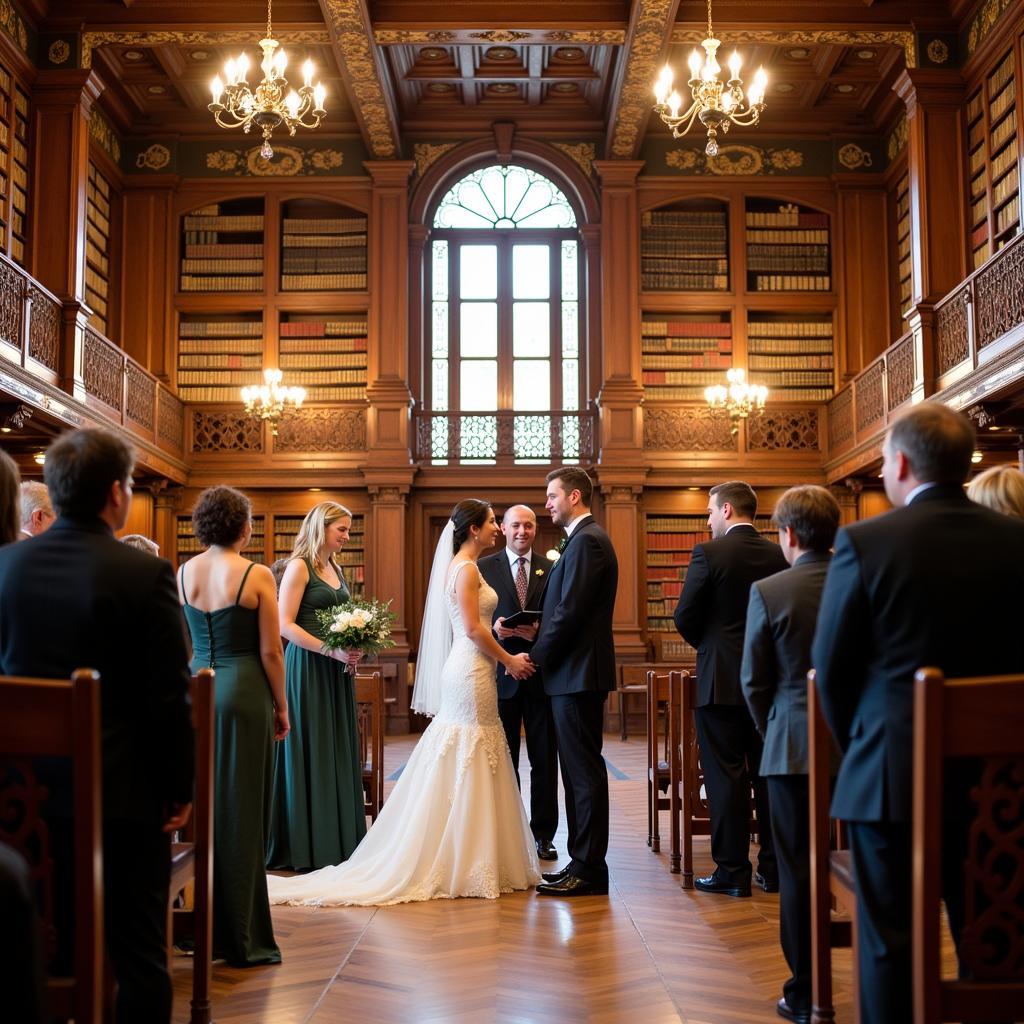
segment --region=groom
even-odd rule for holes
[[[546,873],[537,893],[558,896],[606,895],[608,891],[607,851],[609,827],[609,799],[606,767],[602,755],[604,705],[608,691],[615,689],[615,660],[612,625],[618,571],[617,560],[609,538],[589,513],[594,486],[586,472],[577,467],[565,467],[548,474],[546,507],[554,523],[566,530],[561,556],[550,573],[544,599],[540,632],[529,657],[543,672],[545,692],[550,696],[564,784],[570,863],[558,873]]]

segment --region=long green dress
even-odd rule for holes
[[[274,779],[274,805],[267,867],[306,870],[340,863],[350,856],[366,832],[354,687],[352,677],[339,661],[290,643],[285,654],[287,700],[292,728],[287,740],[277,746]],[[350,595],[343,579],[336,590],[318,576],[309,560],[304,560],[310,576],[296,616],[296,624],[316,637],[322,631],[314,611],[349,601]]]
[[[208,666],[215,671],[214,863],[214,907],[213,940],[214,955],[237,967],[281,962],[281,953],[275,941],[267,893],[264,857],[269,832],[272,789],[274,712],[271,690],[261,661],[258,610],[238,605],[251,566],[247,567],[233,605],[206,613],[185,602],[185,613],[193,643],[192,671]]]

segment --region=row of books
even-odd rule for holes
[[[769,403],[788,402],[825,402],[833,397],[833,388],[807,388],[773,388],[769,396]],[[655,394],[646,395],[646,400],[653,400],[703,404],[705,401],[703,385],[685,386],[661,386]],[[720,378],[713,383],[721,383]]]
[[[187,402],[240,403],[239,387],[219,386],[210,385],[202,386],[187,385],[179,388],[179,398]],[[355,385],[341,385],[333,387],[317,387],[307,388],[306,402],[363,400],[366,396],[366,387]],[[250,379],[247,383],[253,383]]]
[[[774,370],[789,369],[793,367],[794,360],[792,355],[767,355],[751,354],[748,358],[748,363],[750,370]],[[819,354],[813,355],[803,354],[798,357],[800,364],[811,369],[827,369],[831,370],[834,366],[834,356]]]
[[[656,256],[672,256],[721,257],[726,251],[724,233],[720,243],[690,236],[683,238],[676,236],[669,238],[650,238],[646,233],[642,238],[640,250],[641,257]]]
[[[767,385],[771,388],[777,387],[830,387],[834,381],[832,370],[795,370],[761,369],[758,374],[758,382]]]
[[[184,232],[184,242],[186,247],[192,245],[243,244],[236,241],[229,243],[221,243],[221,238],[222,232],[210,230],[189,230]],[[246,244],[258,244],[262,249],[262,243],[251,242]]]
[[[757,244],[829,245],[829,232],[825,230],[789,230],[785,231],[771,230],[747,230],[746,235],[746,241],[748,245]]]
[[[1019,221],[1019,196],[998,211],[996,221],[996,230],[997,234],[1003,233]]]
[[[675,581],[682,581],[685,575],[685,566],[675,567],[663,566],[652,564],[649,556],[646,571],[647,579],[651,581],[659,581],[663,586],[665,582]]]
[[[262,258],[184,258],[181,263],[182,274],[212,274],[216,275],[229,274],[262,274],[264,267],[264,262]]]
[[[989,116],[990,124],[995,124],[999,119],[1013,104],[1015,100],[1015,88],[1013,82],[1008,82],[1001,92],[990,101]]]
[[[264,215],[197,215],[193,214],[184,216],[184,228],[186,232],[195,231],[230,232],[249,232],[262,231],[264,226]]]
[[[347,336],[355,334],[364,334],[367,330],[367,320],[327,320],[325,321],[293,321],[281,323],[279,331],[281,337],[310,338],[337,336]]]
[[[728,275],[689,274],[679,273],[641,273],[641,286],[643,290],[695,291],[708,290],[724,290],[728,288]]]
[[[340,337],[299,339],[288,339],[281,337],[279,347],[282,354],[289,353],[316,353],[320,354],[339,353],[365,353],[367,349],[367,339],[363,337]]]
[[[651,370],[643,369],[642,374],[642,380],[645,385],[680,385],[703,386],[716,385],[722,383],[722,376],[720,372],[702,372],[698,370],[679,371],[661,370]]]
[[[667,242],[685,242],[691,244],[709,244],[723,249],[728,235],[727,228],[724,224],[720,226],[705,225],[701,226],[686,226],[684,235],[679,227],[662,227],[658,226],[642,228],[641,237],[642,246]]]
[[[644,353],[642,362],[644,370],[725,369],[732,367],[731,353],[709,352],[704,352],[700,354],[677,354],[665,355]]]
[[[641,325],[641,336],[646,337],[731,337],[731,323],[716,321],[692,321],[678,320],[666,321],[645,319]]]
[[[784,338],[831,337],[833,333],[833,327],[831,321],[783,321],[779,320],[765,321],[752,320],[748,323],[747,332],[750,338]]]
[[[282,353],[279,362],[280,369],[300,369],[313,368],[325,365],[324,353],[298,353],[292,354]],[[362,352],[340,353],[331,353],[328,361],[329,365],[337,367],[361,367],[365,370],[367,363],[367,356],[364,348]]]
[[[641,217],[641,225],[645,227],[650,226],[686,226],[717,225],[726,223],[726,212],[721,210],[698,211],[682,210],[655,210],[642,212]]]
[[[87,261],[91,263],[103,274],[107,274],[109,270],[109,262],[107,257],[97,248],[95,243],[91,239],[87,237],[86,242],[86,255]]]
[[[830,270],[829,259],[825,257],[794,255],[787,257],[765,257],[761,258],[750,256],[747,261],[747,272],[763,272],[827,274]]]
[[[247,352],[243,354],[212,352],[204,349],[200,351],[187,352],[183,349],[179,351],[178,362],[179,369],[261,369],[263,365],[263,359],[262,354],[252,354]]]
[[[185,246],[184,255],[185,259],[218,258],[244,259],[249,258],[262,258],[264,251],[263,243],[221,243],[219,244],[189,244]]]
[[[770,274],[755,276],[754,289],[760,291],[829,291],[831,287],[831,276]]]
[[[350,235],[285,235],[283,239],[283,247],[288,248],[365,248],[367,243],[367,236],[363,234],[352,234]]]
[[[1017,161],[1018,151],[1016,139],[1012,144],[1001,151],[992,162],[991,170],[993,181],[999,178],[1009,170],[1017,166]]]
[[[992,133],[991,140],[991,149],[994,152],[1001,148],[1003,144],[1015,136],[1016,132],[1017,119],[1015,109],[1008,116],[1001,121]]]
[[[993,191],[993,201],[997,205],[1003,202],[1008,198],[1016,193],[1018,189],[1018,173],[1016,167],[996,184]]]
[[[198,276],[182,274],[181,279],[181,291],[258,291],[263,289],[263,280],[262,275],[252,276]]]
[[[283,274],[302,274],[311,273],[315,274],[353,272],[365,273],[367,269],[367,259],[365,251],[358,251],[352,254],[338,255],[336,250],[294,250],[283,253],[282,270]]]
[[[798,355],[796,354],[832,352],[832,340],[830,336],[810,338],[759,338],[750,335],[748,330],[748,349],[750,353],[779,354]]]
[[[746,211],[746,227],[758,228],[794,227],[799,228],[827,228],[829,224],[828,214],[820,213],[802,212],[797,206],[790,204],[779,208],[777,212],[757,211]]]
[[[245,370],[221,369],[208,368],[204,370],[178,370],[178,386],[210,385],[215,386],[236,385],[240,387],[259,383],[252,373]],[[366,372],[365,367],[361,369],[300,370],[290,374],[288,384],[295,385],[366,384]]]
[[[284,234],[339,234],[347,232],[361,232],[365,234],[367,227],[367,217],[357,217],[353,218],[284,218],[283,223]]]
[[[645,257],[642,262],[642,270],[644,274],[667,273],[682,276],[691,276],[696,274],[709,275],[728,272],[728,260],[724,258],[715,258],[684,256],[677,257]]]
[[[363,273],[349,273],[347,274],[303,274],[299,275],[287,274],[282,274],[281,285],[284,290],[361,290],[367,287],[367,275]]]
[[[716,352],[727,353],[732,351],[732,344],[731,339],[719,339],[713,343],[703,338],[675,338],[653,339],[644,339],[642,350],[643,354],[672,353],[691,353]]]
[[[682,580],[664,580],[651,582],[650,574],[648,574],[647,594],[649,598],[672,597],[678,598],[682,591]]]
[[[648,616],[673,616],[676,605],[676,600],[666,599],[664,600],[648,600],[647,605],[647,612]]]
[[[690,552],[695,545],[707,539],[707,532],[682,532],[678,530],[678,520],[659,529],[651,527],[649,520],[648,524],[647,547],[654,550],[668,550],[684,552]],[[674,563],[680,565],[688,564],[689,558],[682,556]],[[674,526],[675,530],[669,531],[669,525]]]

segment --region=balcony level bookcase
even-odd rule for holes
[[[0,249],[21,265],[25,266],[30,183],[30,135],[29,92],[23,87],[15,73],[7,66],[0,64]]]

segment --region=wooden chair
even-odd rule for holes
[[[815,672],[808,672],[809,795],[811,886],[812,976],[812,1024],[822,1024],[835,1020],[832,989],[831,952],[833,948],[848,948],[854,944],[854,999],[857,1006],[857,971],[854,921],[856,905],[852,860],[844,840],[840,823],[832,824],[829,811],[831,800],[831,735],[820,708],[815,683]],[[834,917],[833,910],[847,914],[846,918]],[[854,1018],[860,1020],[858,1008]]]
[[[102,873],[102,823],[100,678],[94,670],[78,669],[69,681],[0,676],[0,800],[6,811],[0,822],[0,840],[20,852],[29,864],[37,890],[51,954],[54,937],[54,880],[49,828],[44,820],[47,792],[38,779],[31,761],[38,756],[70,758],[73,800],[74,975],[70,978],[47,978],[47,996],[49,1016],[85,1022],[99,1021],[102,1010],[104,967],[104,929]]]
[[[376,670],[368,674],[357,674],[355,678],[355,692],[358,715],[360,743],[360,758],[366,813],[375,821],[384,801],[383,744],[384,718],[384,701],[381,672]]]
[[[695,725],[696,689],[697,683],[695,675],[684,673],[681,697],[681,738],[682,836],[682,875],[681,888],[693,889],[693,840],[695,836],[711,836],[711,818],[704,783],[704,776]],[[752,791],[749,828],[751,835],[759,834],[759,826],[755,815]]]
[[[624,663],[619,666],[618,683],[616,691],[619,715],[620,739],[625,742],[628,738],[628,729],[629,695],[647,694],[647,676],[649,671],[662,669],[664,667],[648,663]]]
[[[924,668],[915,674],[913,762],[913,880],[912,887],[914,1024],[936,1024],[949,1021],[1024,1020],[1024,932],[1021,927],[1024,845],[1021,837],[1024,794],[1024,675],[946,679],[938,669]],[[965,823],[964,920],[959,945],[960,967],[966,978],[945,980],[941,977],[940,906],[942,893],[943,813],[950,809],[950,792],[957,793],[946,770],[947,759],[974,759],[980,778],[969,790],[974,820]]]
[[[213,888],[213,789],[215,745],[214,734],[214,670],[205,668],[192,678],[190,685],[196,754],[196,776],[192,815],[180,837],[182,841],[172,843],[170,898],[168,906],[168,950],[170,958],[175,933],[190,932],[194,942],[192,998],[190,1024],[209,1024],[211,1017]],[[190,882],[195,884],[191,908],[174,908],[174,901]]]
[[[648,764],[647,779],[649,822],[649,844],[653,852],[660,853],[660,834],[659,811],[667,808],[670,813],[670,871],[677,874],[680,869],[680,838],[679,833],[681,768],[680,763],[680,696],[687,674],[679,671],[660,673],[651,670],[647,672],[648,716]],[[660,731],[664,720],[664,734]]]

